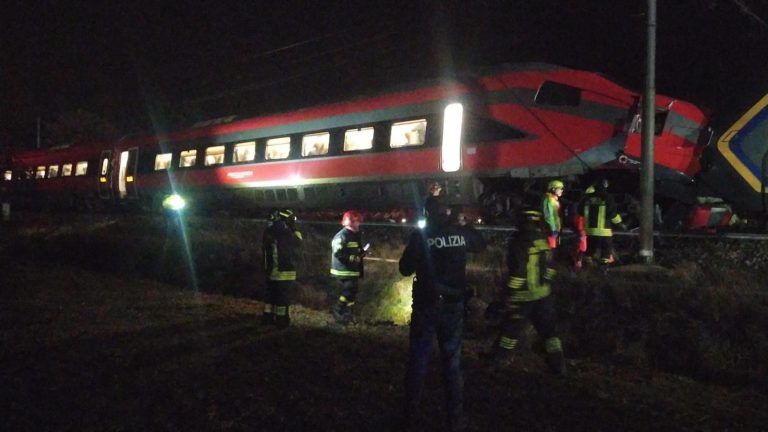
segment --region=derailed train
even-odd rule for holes
[[[411,85],[376,95],[272,115],[244,118],[234,116],[206,122],[171,133],[127,137],[116,142],[66,146],[11,154],[2,170],[8,199],[17,207],[89,208],[116,205],[156,210],[168,194],[182,195],[193,209],[259,214],[272,207],[290,207],[317,212],[353,208],[381,211],[388,215],[420,206],[428,184],[440,181],[447,203],[486,216],[502,213],[528,194],[538,194],[546,179],[558,177],[577,185],[596,173],[609,174],[629,193],[635,193],[640,156],[640,95],[596,73],[543,64],[506,65],[476,76]],[[655,150],[656,194],[674,202],[694,202],[702,174],[727,174],[715,192],[744,211],[763,211],[766,142],[754,142],[757,135],[765,132],[765,114],[741,119],[720,138],[712,136],[707,113],[693,104],[657,95]],[[763,170],[754,171],[754,162],[761,158]],[[758,103],[760,113],[766,112],[764,100]],[[744,123],[756,132],[746,133]]]

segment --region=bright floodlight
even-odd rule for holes
[[[186,205],[185,201],[180,195],[176,194],[171,194],[167,199],[167,208],[177,211],[182,210]]]
[[[461,139],[463,115],[463,107],[461,103],[452,103],[445,107],[444,116],[443,134],[441,156],[441,163],[443,171],[448,172],[454,172],[460,169],[461,165]]]

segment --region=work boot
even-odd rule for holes
[[[546,356],[546,361],[547,365],[552,372],[556,375],[562,376],[566,375],[566,366],[565,359],[563,355],[562,351],[548,352]]]

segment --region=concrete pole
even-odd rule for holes
[[[655,65],[656,43],[656,0],[648,0],[647,23],[646,75],[644,96],[643,100],[642,135],[641,191],[640,238],[640,249],[639,254],[644,263],[652,264],[654,259],[653,240],[654,205],[654,140],[655,118]]]

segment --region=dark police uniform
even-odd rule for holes
[[[288,327],[290,320],[289,310],[290,298],[290,289],[297,277],[296,265],[299,249],[303,239],[301,233],[293,227],[293,213],[289,211],[281,211],[281,216],[265,229],[262,240],[263,264],[267,285],[267,295],[262,322],[267,324],[273,322],[280,327]]]
[[[447,409],[450,430],[461,430],[463,419],[463,384],[460,366],[461,342],[463,330],[465,293],[467,284],[465,268],[467,252],[476,252],[485,248],[485,242],[474,229],[450,224],[443,210],[428,210],[429,217],[426,228],[412,232],[407,246],[399,262],[399,272],[405,276],[415,275],[413,282],[413,308],[410,325],[409,356],[405,380],[406,399],[405,404],[405,422],[415,421],[434,338],[437,338],[441,354],[441,364],[445,380]],[[440,207],[439,201],[434,206]]]

